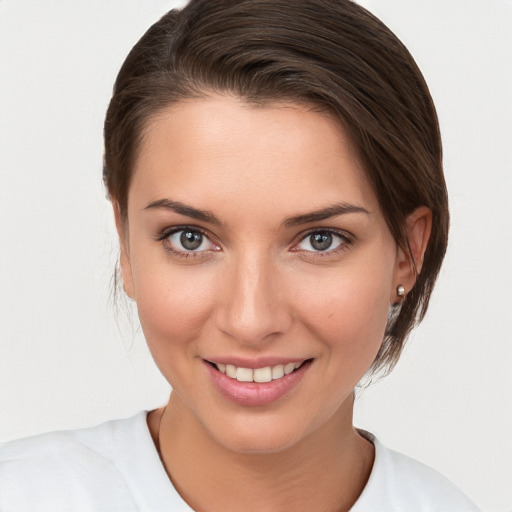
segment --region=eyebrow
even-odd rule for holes
[[[208,211],[195,208],[180,202],[167,199],[158,199],[160,200],[151,201],[143,210],[160,209],[164,209],[173,211],[176,213],[205,222],[216,225],[221,225],[222,223],[214,214]]]
[[[354,213],[363,213],[367,215],[372,215],[368,210],[361,206],[348,203],[339,203],[318,210],[294,216],[287,219],[282,223],[286,227],[290,227],[324,220],[345,214]],[[161,199],[150,202],[143,210],[160,209],[166,209],[185,216],[216,225],[222,225],[222,221],[211,212],[193,207],[180,202],[167,199]]]
[[[291,227],[304,224],[321,221],[345,214],[352,213],[363,213],[367,215],[372,215],[368,210],[361,206],[348,203],[339,203],[334,205],[318,210],[288,218],[283,224],[287,227]]]

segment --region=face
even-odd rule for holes
[[[350,411],[351,392],[374,360],[384,334],[390,304],[396,300],[396,287],[409,267],[389,231],[376,198],[341,127],[331,119],[302,105],[278,104],[256,109],[233,97],[215,96],[204,99],[185,101],[172,106],[150,122],[135,167],[128,200],[128,219],[121,228],[123,277],[127,293],[136,301],[143,330],[155,361],[172,386],[182,413],[224,447],[245,452],[267,452],[285,449]]]

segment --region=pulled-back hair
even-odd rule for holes
[[[286,101],[311,104],[335,117],[340,123],[353,144],[397,244],[410,254],[405,229],[407,216],[420,206],[427,206],[433,214],[432,231],[421,270],[413,288],[389,320],[386,334],[371,370],[391,369],[398,359],[407,336],[413,326],[423,318],[446,250],[449,220],[447,194],[442,169],[441,142],[436,112],[424,78],[407,49],[385,25],[363,8],[348,0],[192,0],[184,9],[170,11],[148,30],[130,52],[118,74],[105,122],[105,150],[104,179],[111,199],[119,210],[122,218],[126,217],[128,192],[139,147],[149,120],[170,105],[184,99],[205,97],[213,93],[229,93],[257,106]]]

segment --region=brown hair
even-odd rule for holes
[[[171,104],[186,98],[203,97],[212,92],[227,92],[257,105],[277,101],[308,102],[328,112],[340,121],[355,147],[397,244],[408,251],[405,229],[405,218],[422,204],[431,209],[433,216],[432,231],[421,270],[414,286],[398,309],[390,318],[386,334],[371,370],[391,369],[397,361],[406,338],[412,327],[423,318],[446,250],[449,220],[447,194],[442,169],[441,142],[436,112],[423,76],[406,48],[386,26],[363,8],[348,0],[192,0],[183,10],[171,10],[148,30],[130,52],[118,74],[105,122],[105,152],[104,179],[111,199],[118,207],[122,217],[126,217],[128,192],[139,145],[149,119]]]

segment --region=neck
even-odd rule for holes
[[[292,446],[276,453],[238,453],[228,449],[216,442],[189,411],[174,392],[165,410],[155,411],[148,418],[149,427],[160,451],[163,463],[176,489],[193,509],[226,512],[243,509],[247,511],[316,510],[337,511],[349,510],[364,488],[373,464],[373,446],[356,433],[352,425],[353,397],[349,398],[328,422],[311,434]]]

